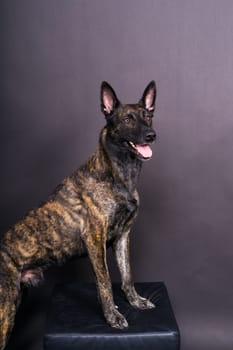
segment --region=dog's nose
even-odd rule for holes
[[[149,142],[153,142],[156,138],[156,133],[152,130],[148,132],[147,133],[145,136],[145,141],[149,143]]]

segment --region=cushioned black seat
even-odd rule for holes
[[[126,318],[129,324],[129,328],[125,330],[117,330],[112,328],[106,323],[98,300],[96,287],[94,283],[87,283],[81,284],[75,283],[67,285],[57,286],[54,291],[51,303],[51,308],[48,319],[47,330],[44,340],[44,348],[47,350],[70,350],[77,349],[81,350],[85,349],[92,350],[119,350],[123,349],[144,350],[175,350],[179,349],[179,331],[171,306],[165,285],[161,282],[155,283],[136,283],[135,285],[138,292],[143,296],[148,298],[158,306],[153,310],[139,311],[130,306],[126,300],[119,284],[113,284],[114,300],[120,311]]]

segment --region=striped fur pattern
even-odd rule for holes
[[[15,315],[20,299],[22,287],[38,285],[43,279],[43,270],[53,264],[61,264],[70,257],[88,255],[91,261],[95,275],[101,304],[106,321],[113,327],[122,329],[128,326],[126,319],[117,309],[113,301],[111,283],[106,260],[106,248],[111,245],[114,250],[122,281],[122,288],[130,304],[138,309],[145,309],[155,307],[152,303],[138,295],[134,287],[131,274],[129,251],[129,239],[131,226],[137,214],[139,202],[139,198],[136,186],[141,169],[142,161],[150,158],[152,153],[149,144],[155,140],[155,133],[152,127],[152,122],[156,93],[155,84],[153,80],[146,88],[139,103],[122,105],[111,86],[104,81],[101,86],[101,107],[106,119],[106,124],[100,134],[99,142],[96,152],[90,157],[88,161],[70,176],[64,179],[48,199],[42,205],[30,211],[8,231],[0,236],[0,350],[4,349],[14,324]]]

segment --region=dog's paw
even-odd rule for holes
[[[123,315],[115,308],[112,312],[107,315],[106,316],[107,321],[111,327],[118,329],[123,329],[128,327],[128,323]]]
[[[134,307],[142,310],[151,309],[155,308],[156,307],[155,304],[154,304],[149,300],[138,295],[137,298],[132,299],[134,300],[130,300],[130,304]]]

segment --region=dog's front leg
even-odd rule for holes
[[[113,300],[112,289],[109,273],[106,260],[106,243],[102,236],[97,234],[87,234],[85,238],[84,238],[89,256],[92,264],[96,279],[99,295],[101,302],[105,318],[110,325],[115,328],[122,329],[128,327],[128,323],[122,314],[117,310]]]
[[[156,307],[153,303],[147,299],[140,296],[136,291],[132,280],[132,276],[130,264],[129,243],[129,237],[130,231],[128,230],[122,234],[119,238],[114,241],[113,248],[121,276],[122,284],[122,288],[130,304],[135,307],[141,309],[150,309]]]

